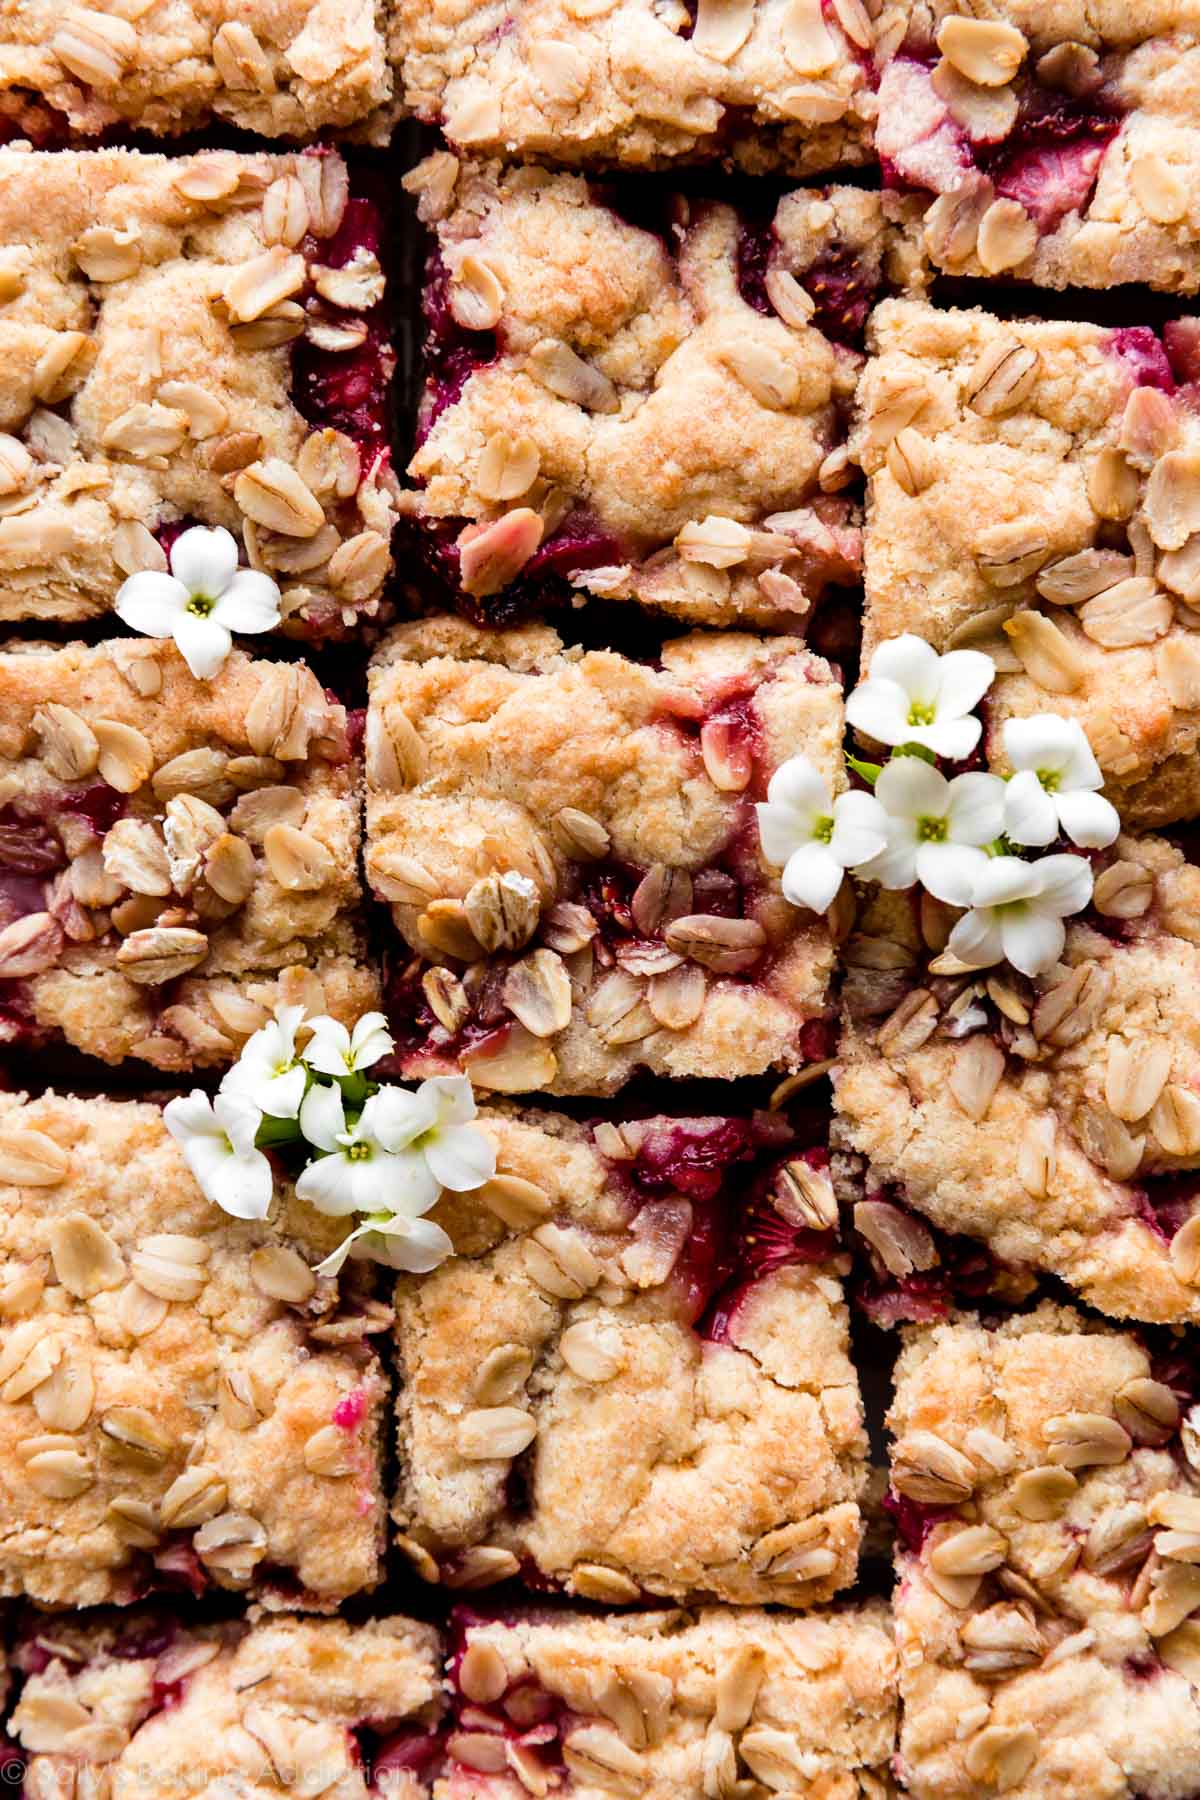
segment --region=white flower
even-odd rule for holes
[[[966,758],[978,743],[982,729],[980,721],[969,716],[996,677],[992,659],[979,651],[961,650],[939,655],[926,641],[908,633],[882,643],[872,656],[868,676],[849,696],[845,708],[848,722],[871,738],[888,745],[914,743],[952,761]]]
[[[807,757],[796,756],[783,763],[770,779],[766,802],[756,805],[761,846],[768,862],[782,869],[782,891],[791,904],[822,914],[832,903],[841,885],[845,870],[876,856],[887,844],[887,816],[879,802],[866,792],[844,792],[834,803],[827,780]]]
[[[280,589],[270,577],[257,571],[237,568],[237,542],[227,529],[196,526],[180,533],[169,554],[170,573],[143,570],[126,579],[117,593],[114,610],[126,625],[149,636],[173,639],[195,678],[207,681],[218,672],[230,652],[231,632],[260,633],[277,627],[280,617]]]
[[[312,1035],[303,1053],[303,1059],[309,1068],[340,1079],[371,1067],[395,1047],[384,1016],[381,1012],[371,1012],[361,1016],[350,1033],[340,1022],[325,1015],[309,1021]]]
[[[348,1127],[340,1087],[319,1085],[310,1089],[300,1109],[300,1129],[312,1145],[327,1153],[310,1164],[297,1181],[296,1193],[325,1212],[338,1215],[352,1212],[422,1214],[435,1204],[443,1187],[462,1192],[479,1187],[495,1173],[495,1151],[483,1133],[466,1123],[476,1112],[469,1080],[464,1077],[438,1077],[425,1081],[415,1093],[398,1087],[384,1087],[367,1100],[356,1123]]]
[[[887,814],[887,847],[856,871],[862,878],[878,880],[886,889],[905,889],[919,881],[932,895],[953,905],[969,905],[974,880],[988,860],[982,848],[1000,836],[1004,817],[1005,784],[998,776],[971,772],[949,780],[919,757],[897,755],[882,769],[873,792]]]
[[[254,1146],[262,1116],[258,1108],[241,1096],[219,1093],[214,1101],[199,1089],[168,1102],[163,1115],[168,1132],[176,1139],[191,1172],[207,1198],[237,1219],[263,1219],[268,1215],[273,1193],[273,1176],[268,1158]]]
[[[347,1257],[364,1258],[412,1273],[428,1273],[453,1252],[453,1242],[442,1228],[425,1218],[380,1213],[371,1215],[346,1236],[335,1251],[317,1266],[317,1274],[334,1275],[339,1271]]]
[[[1103,777],[1080,722],[1048,714],[1005,721],[1002,735],[1006,756],[1015,772],[1007,785],[1004,830],[1012,842],[1025,846],[1045,846],[1062,834],[1082,848],[1104,848],[1118,837],[1121,825],[1115,807],[1099,793]]]
[[[1060,958],[1066,938],[1063,917],[1083,911],[1090,899],[1094,880],[1087,860],[1070,854],[1055,854],[1033,862],[1006,855],[991,859],[973,884],[972,907],[956,924],[946,945],[951,954],[970,967],[983,968],[1005,960],[1031,978],[1052,966]]]
[[[275,1008],[274,1020],[254,1033],[244,1047],[239,1058],[221,1082],[221,1093],[243,1096],[272,1118],[295,1119],[299,1113],[307,1082],[306,1072],[295,1046],[295,1035],[304,1016],[304,1007],[280,1005]]]

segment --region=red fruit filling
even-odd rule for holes
[[[1175,391],[1175,380],[1168,352],[1153,330],[1145,326],[1121,328],[1113,332],[1110,339],[1110,349],[1128,368],[1136,385],[1153,387],[1169,394]]]
[[[1162,333],[1163,345],[1175,380],[1182,385],[1200,382],[1200,318],[1186,317],[1165,323]]]
[[[1190,1172],[1177,1174],[1143,1177],[1134,1193],[1135,1215],[1164,1243],[1168,1244],[1193,1214],[1200,1189],[1200,1175]]]
[[[890,1489],[885,1495],[883,1503],[885,1509],[892,1517],[898,1537],[906,1549],[919,1555],[927,1539],[937,1525],[957,1516],[954,1507],[929,1505],[915,1501]]]
[[[948,1316],[952,1305],[977,1301],[994,1290],[1000,1268],[986,1247],[969,1237],[940,1231],[925,1218],[905,1207],[894,1189],[868,1193],[867,1199],[880,1200],[909,1213],[932,1238],[939,1259],[931,1268],[900,1277],[891,1274],[874,1254],[867,1257],[856,1284],[855,1298],[868,1317],[882,1328],[899,1324],[936,1322]]]
[[[366,465],[388,444],[390,381],[395,362],[383,301],[365,312],[349,311],[322,301],[321,316],[338,325],[366,324],[366,338],[353,351],[324,352],[303,336],[295,342],[292,366],[293,397],[299,410],[313,427],[338,429],[358,445]],[[329,239],[306,238],[301,249],[308,262],[335,268],[346,266],[360,249],[379,256],[382,220],[374,202],[361,197],[349,199],[338,231]]]

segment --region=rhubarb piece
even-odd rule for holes
[[[1194,1686],[1200,1649],[1200,1588],[1194,1559],[1200,1539],[1200,1484],[1194,1463],[1197,1414],[1185,1359],[1158,1364],[1135,1336],[1104,1328],[1067,1309],[1045,1304],[1032,1314],[986,1327],[972,1315],[906,1337],[892,1410],[892,1504],[897,1522],[895,1611],[902,1717],[897,1775],[914,1800],[973,1800],[983,1792],[1039,1800],[1069,1792],[1115,1800],[1192,1791],[1200,1745],[1200,1703]]]
[[[214,151],[173,159],[124,151],[27,153],[0,150],[0,348],[7,376],[0,411],[0,619],[80,620],[107,613],[126,575],[167,568],[168,551],[185,525],[225,526],[239,539],[242,561],[268,573],[280,587],[284,631],[300,637],[344,636],[379,608],[395,506],[387,435],[388,386],[393,359],[382,302],[381,221],[372,203],[350,194],[346,167],[332,151],[273,156]]]
[[[0,17],[0,119],[38,144],[129,129],[169,136],[210,128],[219,121],[268,138],[308,139],[333,128],[356,127],[385,143],[392,84],[383,27],[384,8],[374,0],[348,0],[333,7],[322,0],[247,0],[233,12],[195,0],[177,0],[170,8],[63,5],[60,0],[27,0]]]
[[[880,1800],[894,1792],[889,1771],[896,1731],[896,1660],[888,1611],[878,1602],[803,1619],[759,1611],[708,1610],[599,1616],[521,1612],[493,1620],[465,1610],[457,1619],[459,1643],[452,1665],[452,1710],[446,1742],[447,1774],[437,1791],[444,1800],[523,1800],[529,1792],[595,1795],[646,1793],[658,1800],[689,1800],[707,1792],[854,1795]]]
[[[544,626],[493,633],[448,616],[400,627],[373,660],[367,728],[368,881],[391,909],[398,936],[386,998],[404,1075],[467,1071],[478,1086],[504,1092],[607,1093],[642,1068],[670,1076],[730,1076],[807,1067],[827,1058],[832,943],[828,921],[789,905],[762,857],[754,809],[775,769],[792,754],[808,754],[836,787],[841,780],[842,697],[829,668],[794,639],[697,634],[665,645],[659,669],[609,652],[572,653]]]
[[[288,1788],[299,1794],[337,1793],[340,1800],[426,1800],[437,1764],[442,1696],[438,1633],[432,1626],[396,1616],[356,1623],[291,1619],[186,1625],[164,1607],[81,1620],[65,1617],[25,1626],[14,1654],[15,1667],[24,1678],[7,1727],[27,1759],[24,1793],[33,1796],[136,1790],[152,1771],[156,1800],[182,1800],[205,1790],[254,1798]]]
[[[356,1264],[341,1285],[312,1271],[343,1235],[343,1225],[308,1208],[278,1179],[270,1221],[235,1221],[202,1195],[154,1104],[0,1094],[0,1219],[5,1240],[0,1282],[0,1428],[7,1479],[1,1494],[0,1592],[63,1607],[130,1601],[152,1587],[250,1592],[268,1605],[325,1611],[379,1581],[383,1517],[377,1435],[386,1382],[366,1335],[389,1318],[356,1282]]]
[[[390,37],[398,87],[408,106],[465,154],[541,157],[557,162],[648,167],[717,156],[747,171],[785,170],[803,175],[867,161],[874,115],[874,65],[903,35],[903,5],[891,3],[875,9],[847,0],[823,8],[816,0],[755,6],[708,0],[674,0],[659,6],[648,0],[521,0],[467,7],[455,0],[396,0]]]
[[[1007,717],[1053,712],[1077,719],[1088,735],[1112,799],[1130,826],[1148,827],[1197,814],[1200,800],[1200,421],[1191,402],[1190,337],[1186,330],[1107,329],[1091,324],[1002,320],[982,311],[938,311],[921,303],[892,300],[877,307],[870,325],[872,355],[861,385],[852,448],[869,475],[864,653],[898,633],[914,632],[940,649],[972,646],[992,653],[1000,673],[986,701],[989,760],[1004,771],[1002,724]]]
[[[343,708],[329,699],[306,666],[255,661],[235,651],[213,682],[195,681],[172,645],[125,638],[94,646],[9,645],[0,662],[0,1043],[33,1046],[53,1036],[111,1064],[131,1057],[169,1072],[230,1063],[279,1002],[300,1003],[352,1023],[378,1000],[357,922],[358,779]]]
[[[591,187],[579,176],[460,163],[439,151],[407,177],[437,235],[426,288],[426,385],[406,507],[424,557],[467,613],[501,625],[582,591],[611,600],[634,600],[698,623],[800,626],[827,587],[855,583],[861,545],[844,450],[843,415],[856,383],[865,315],[886,274],[902,281],[909,266],[903,232],[883,225],[878,196],[850,189],[794,191],[759,217],[725,205],[665,196],[650,206],[628,186]]]
[[[400,1475],[393,1511],[404,1549],[425,1579],[472,1590],[516,1575],[587,1599],[625,1604],[647,1595],[810,1607],[852,1582],[856,1570],[866,1449],[857,1379],[850,1358],[828,1153],[807,1147],[777,1114],[740,1119],[645,1117],[587,1127],[553,1114],[484,1112],[483,1126],[497,1147],[498,1174],[476,1194],[443,1197],[434,1216],[452,1236],[457,1254],[430,1274],[400,1277],[395,1291]]]
[[[1055,1274],[1110,1316],[1177,1324],[1200,1321],[1200,1038],[1193,997],[1200,974],[1200,870],[1165,840],[1125,837],[1094,857],[1096,885],[1090,912],[1068,922],[1063,961],[1032,983],[1008,967],[950,974],[920,934],[906,895],[879,895],[870,901],[846,947],[845,1026],[834,1074],[839,1146],[850,1154],[845,1174],[859,1197],[854,1220],[880,1266],[909,1297],[941,1302],[963,1288],[964,1236],[984,1246],[993,1264],[974,1271],[975,1292],[1017,1293],[1039,1272]],[[928,916],[936,949],[944,941],[935,910]],[[935,1233],[955,1234],[947,1257]]]
[[[1024,0],[1000,0],[979,17],[949,0],[922,0],[909,11],[904,42],[880,76],[876,144],[890,185],[925,197],[924,246],[934,266],[949,274],[1017,279],[1055,288],[1141,282],[1172,292],[1195,292],[1200,285],[1200,253],[1195,226],[1194,194],[1200,169],[1200,140],[1192,97],[1200,82],[1200,40],[1178,6],[1046,9]]]

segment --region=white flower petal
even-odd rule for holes
[[[214,1173],[213,1186],[209,1196],[224,1211],[231,1216],[243,1220],[260,1220],[268,1217],[273,1197],[273,1175],[268,1158],[261,1152],[255,1151],[246,1156],[228,1155],[220,1170]]]
[[[361,1167],[370,1171],[370,1182],[365,1184],[360,1206],[363,1210],[380,1211],[414,1217],[429,1210],[441,1196],[441,1185],[430,1170],[425,1152],[420,1149],[406,1149],[393,1154],[380,1153]]]
[[[949,839],[955,843],[979,847],[992,842],[999,837],[1003,828],[1005,809],[1006,785],[998,776],[980,772],[969,772],[953,779],[949,784],[945,814]]]
[[[196,680],[210,680],[217,674],[227,658],[232,646],[230,632],[211,615],[202,616],[185,611],[178,614],[174,621],[172,632],[176,646]]]
[[[1012,856],[986,858],[974,883],[973,904],[977,907],[989,907],[1031,898],[1039,895],[1042,889],[1042,880],[1037,871],[1040,865]]]
[[[329,1216],[346,1216],[359,1209],[355,1178],[358,1169],[367,1165],[352,1162],[342,1150],[312,1160],[300,1175],[295,1186],[297,1196]],[[310,1091],[309,1099],[318,1090]]]
[[[122,621],[132,629],[151,637],[170,638],[190,596],[183,584],[163,571],[141,571],[128,578],[119,589],[114,602],[114,610]]]
[[[310,1021],[311,1033],[303,1052],[303,1061],[312,1069],[334,1077],[345,1077],[349,1067],[347,1059],[351,1049],[351,1035],[343,1024],[329,1016],[321,1016]]]
[[[1084,858],[1065,853],[1044,857],[1033,865],[1039,881],[1038,904],[1039,910],[1058,917],[1079,913],[1090,903],[1093,887],[1093,877],[1090,865]]]
[[[416,1138],[433,1129],[437,1123],[437,1106],[434,1096],[396,1086],[384,1086],[368,1100],[363,1110],[362,1129],[377,1139],[384,1148],[394,1152],[406,1147]]]
[[[886,847],[888,839],[888,816],[881,804],[870,794],[860,791],[850,791],[839,795],[834,808],[834,825],[829,845],[830,854],[844,868],[852,868],[877,855]]]
[[[226,1134],[216,1118],[210,1096],[202,1090],[196,1089],[187,1095],[181,1095],[171,1100],[163,1109],[163,1119],[169,1134],[181,1143],[191,1136],[206,1135],[220,1138]]]
[[[1002,741],[1005,754],[1014,770],[1033,770],[1064,775],[1079,753],[1079,737],[1090,758],[1090,749],[1078,723],[1053,714],[1040,714],[1025,718],[1006,720],[1002,727]]]
[[[385,1223],[374,1220],[368,1221],[368,1231],[350,1253],[356,1257],[365,1257],[395,1269],[420,1274],[429,1272],[453,1253],[453,1242],[441,1227],[424,1218],[412,1219],[392,1219]]]
[[[846,701],[845,716],[850,725],[870,738],[889,745],[896,745],[912,740],[912,727],[909,721],[910,699],[904,688],[892,681],[871,678],[859,684]]]
[[[333,1277],[339,1272],[348,1256],[355,1253],[354,1246],[356,1242],[374,1230],[371,1222],[367,1221],[354,1228],[342,1241],[333,1252],[315,1267],[315,1274]]]
[[[1115,808],[1103,795],[1082,788],[1057,796],[1058,817],[1064,833],[1075,844],[1083,848],[1103,848],[1113,843],[1121,832],[1120,818]]]
[[[793,853],[783,870],[781,885],[785,898],[794,906],[805,908],[819,914],[826,911],[839,891],[844,875],[844,867],[834,858],[826,844],[814,841]]]
[[[954,925],[947,944],[948,951],[968,966],[976,968],[990,967],[1004,959],[1004,945],[998,916],[986,909],[969,911]]]
[[[465,1076],[437,1076],[425,1079],[417,1091],[419,1099],[433,1102],[439,1124],[445,1126],[467,1123],[476,1117],[478,1111],[470,1079]]]
[[[339,1139],[345,1133],[346,1125],[342,1093],[339,1087],[317,1083],[311,1087],[300,1108],[299,1121],[301,1131],[310,1144],[323,1151],[331,1152],[339,1148]]]
[[[210,528],[195,526],[182,532],[172,546],[169,559],[172,574],[184,585],[191,596],[204,596],[214,600],[224,592],[233,578],[238,562],[238,545],[232,534],[223,527]]]
[[[259,571],[238,569],[217,602],[213,615],[223,626],[233,631],[251,634],[273,630],[280,622],[280,589],[272,579]]]
[[[970,906],[975,883],[987,858],[982,850],[959,844],[941,842],[922,844],[916,854],[916,871],[921,884],[935,897],[952,906]]]
[[[355,1069],[362,1070],[372,1066],[383,1057],[390,1054],[394,1048],[394,1040],[388,1028],[386,1016],[381,1012],[375,1011],[363,1015],[356,1023],[350,1042],[350,1051]]]
[[[991,658],[982,652],[971,650],[954,650],[941,655],[938,676],[937,715],[939,719],[961,717],[971,713],[995,680],[996,668]]]
[[[914,822],[908,818],[892,817],[887,824],[888,840],[884,851],[857,866],[855,872],[860,879],[876,881],[889,890],[903,890],[914,885],[917,878],[916,854],[919,841]]]
[[[255,1140],[262,1121],[262,1110],[248,1098],[219,1092],[213,1103],[213,1117],[238,1155],[247,1156],[255,1150]]]
[[[1059,812],[1054,800],[1046,791],[1032,768],[1017,772],[1006,785],[1004,800],[1004,831],[1013,844],[1038,848],[1050,844],[1059,834]]]
[[[427,1163],[432,1173],[441,1186],[456,1192],[468,1192],[479,1188],[496,1173],[496,1153],[494,1145],[480,1128],[467,1125],[455,1125],[443,1129],[430,1143],[425,1152]]]
[[[1005,958],[1023,974],[1032,977],[1051,967],[1059,958],[1065,945],[1065,930],[1060,919],[1031,906],[1002,915],[1000,926]]]
[[[808,756],[796,755],[785,761],[772,776],[767,789],[768,802],[784,806],[803,814],[829,814],[832,804],[831,791],[827,780]]]
[[[936,703],[940,689],[940,666],[944,660],[926,641],[911,633],[905,633],[882,643],[874,653],[869,666],[869,678],[891,681],[901,687],[909,698],[925,705]]]
[[[964,761],[975,748],[982,734],[982,723],[974,717],[939,721],[927,726],[908,727],[904,738],[897,741],[917,743],[940,757],[953,761]]]
[[[899,756],[891,759],[882,771],[874,787],[874,796],[882,804],[889,816],[916,819],[922,817],[943,817],[949,804],[950,785],[939,771],[919,757]]]
[[[285,1120],[296,1119],[304,1098],[307,1079],[305,1069],[299,1064],[280,1074],[273,1076],[262,1085],[258,1095],[251,1093],[249,1097],[255,1100],[265,1113],[274,1118]]]

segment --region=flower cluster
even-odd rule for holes
[[[939,762],[959,763],[973,755],[983,730],[974,712],[995,677],[995,666],[987,655],[966,649],[940,655],[921,639],[908,633],[881,645],[872,657],[867,677],[846,700],[846,719],[860,734],[892,751],[884,764],[846,759],[866,786],[833,797],[826,779],[807,757],[793,757],[777,770],[757,811],[763,853],[782,873],[783,893],[791,903],[820,913],[830,906],[847,871],[895,890],[920,885],[939,900],[962,910],[946,949],[963,967],[984,968],[1005,960],[1030,977],[1054,965],[1065,946],[1064,918],[1086,908],[1092,893],[1092,868],[1084,857],[1061,851],[1030,861],[1021,851],[1047,848],[1061,838],[1082,849],[1104,848],[1119,835],[1117,812],[1100,793],[1101,773],[1079,722],[1052,714],[1005,721],[1002,746],[1012,772],[1006,777],[984,772],[942,773]]]
[[[207,681],[220,671],[232,647],[232,632],[259,633],[274,629],[280,622],[280,590],[274,580],[260,571],[239,568],[237,541],[227,529],[195,527],[183,531],[173,544],[168,557],[169,571],[143,570],[129,577],[119,589],[113,606],[119,618],[132,629],[154,637],[172,638],[194,677]]]
[[[302,1149],[306,1162],[294,1185],[297,1196],[329,1216],[361,1218],[317,1272],[334,1275],[347,1256],[364,1257],[410,1272],[426,1273],[453,1250],[447,1233],[426,1217],[444,1189],[465,1193],[481,1186],[495,1174],[495,1148],[473,1121],[477,1109],[467,1077],[433,1077],[414,1090],[372,1082],[365,1073],[394,1048],[382,1013],[367,1013],[351,1031],[330,1017],[306,1018],[302,1006],[279,1006],[272,1020],[249,1039],[239,1060],[225,1076],[214,1099],[199,1089],[168,1103],[163,1119],[206,1197],[237,1219],[264,1219],[269,1213],[275,1187],[268,1153]]]

